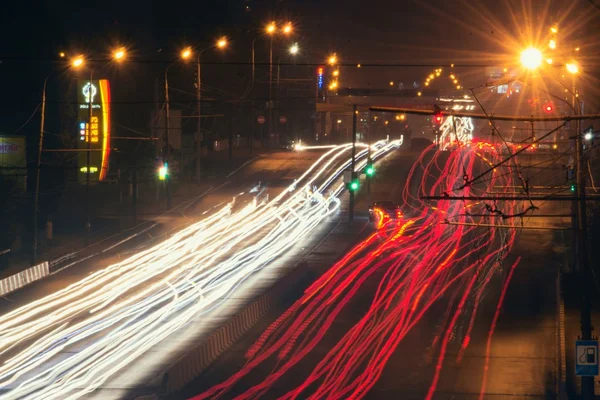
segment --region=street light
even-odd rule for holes
[[[328,58],[328,63],[333,66],[334,65],[336,65],[338,60],[337,61],[337,56],[335,53]]]
[[[299,47],[297,43],[296,43],[292,45],[289,50],[290,54],[295,55],[299,52]]]
[[[78,56],[72,60],[71,64],[74,68],[78,68],[82,67],[84,63],[84,59],[83,56]]]
[[[284,34],[288,35],[292,33],[293,31],[293,27],[291,23],[289,21],[283,28],[282,30]]]
[[[113,52],[113,59],[119,62],[123,60],[125,58],[126,52],[124,48],[122,47]]]
[[[181,51],[181,58],[184,59],[188,59],[192,55],[192,51],[190,47],[187,47]]]
[[[201,50],[197,53],[196,66],[196,78],[197,82],[196,89],[196,96],[197,104],[196,102],[197,123],[196,146],[196,163],[195,161],[196,177],[197,183],[200,184],[201,180],[201,147],[203,139],[201,128],[202,124],[201,107],[201,87],[202,83],[201,74],[201,56],[204,51],[216,48],[220,49],[224,49],[228,46],[228,41],[226,37],[222,37],[216,41],[215,45]]]
[[[270,35],[274,34],[277,28],[275,23],[273,22],[266,27],[266,32]]]
[[[579,72],[579,68],[577,63],[575,61],[571,60],[570,62],[566,64],[566,68],[568,72],[572,74],[576,74]]]
[[[537,69],[541,64],[543,59],[541,51],[533,47],[529,47],[521,52],[520,59],[521,63],[524,67],[528,69],[533,70]]]

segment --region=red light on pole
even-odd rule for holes
[[[551,113],[553,111],[553,107],[552,104],[546,104],[544,107],[545,112],[547,113]]]
[[[437,125],[441,125],[441,124],[443,121],[443,117],[441,108],[439,106],[435,105],[434,108],[434,120]]]

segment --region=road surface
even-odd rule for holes
[[[142,384],[152,381],[167,364],[232,312],[252,298],[264,283],[273,279],[307,246],[326,231],[326,223],[338,213],[343,185],[340,181],[341,173],[349,164],[350,145],[323,150],[307,160],[304,152],[275,161],[270,170],[262,171],[266,164],[258,162],[235,181],[225,183],[227,190],[211,195],[210,206],[199,204],[207,210],[203,218],[181,229],[172,231],[166,239],[138,248],[138,252],[116,262],[112,260],[94,261],[63,272],[11,296],[12,310],[3,314],[0,324],[1,350],[5,363],[0,369],[0,380],[3,390],[1,398],[19,398],[27,396],[34,398],[120,398]],[[372,155],[381,157],[399,145],[380,142],[373,147]],[[366,163],[366,149],[359,148],[360,163]]]
[[[279,398],[347,398],[351,396],[378,399],[405,399],[545,398],[556,397],[556,280],[559,255],[554,256],[556,231],[469,227],[440,228],[447,218],[467,214],[502,213],[505,217],[528,208],[529,202],[507,202],[490,205],[491,211],[480,204],[460,204],[445,201],[426,204],[426,215],[447,214],[427,227],[432,220],[419,218],[422,208],[407,207],[407,218],[412,224],[384,225],[383,231],[360,244],[355,252],[332,267],[274,324],[279,315],[271,315],[174,399],[200,393],[197,398]],[[403,195],[408,159],[398,158],[383,172],[385,179],[374,186],[378,200],[406,200],[418,205],[415,192],[436,183],[456,187],[463,183],[499,156],[485,147],[469,151],[471,158],[461,158],[449,172],[445,156],[439,156],[428,167],[433,176],[424,181],[416,173],[406,189],[412,196]],[[546,156],[522,157],[521,163],[532,166],[546,159],[545,170],[525,169],[524,177],[530,185],[559,183],[562,176],[548,169],[556,160]],[[512,179],[516,174],[504,174],[498,168],[497,181],[484,182],[486,192],[510,192],[520,185]],[[525,226],[564,226],[560,218],[524,218]],[[461,217],[474,218],[477,223],[502,223],[519,227],[521,218],[483,217]],[[538,204],[537,214],[565,214],[564,205]],[[471,171],[467,159],[474,159],[479,166]]]

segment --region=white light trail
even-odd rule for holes
[[[340,204],[338,197],[345,185],[330,188],[350,164],[349,153],[351,143],[333,147],[319,158],[294,184],[270,201],[255,197],[240,207],[232,202],[206,218],[182,230],[163,242],[95,273],[59,291],[2,316],[0,320],[0,354],[5,361],[0,367],[0,389],[11,389],[0,395],[0,399],[76,399],[94,390],[112,375],[194,318],[213,310],[228,298],[250,275],[266,267],[338,209]],[[402,141],[387,142],[381,141],[372,145],[371,157],[375,159],[400,146]],[[359,171],[366,163],[367,146],[359,142],[356,167]]]
[[[451,146],[461,144],[466,144],[471,142],[473,138],[473,131],[474,129],[472,119],[468,117],[458,117],[450,116],[445,119],[440,128],[440,134],[436,141],[440,150],[446,150]]]

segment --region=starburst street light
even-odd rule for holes
[[[533,70],[537,69],[541,64],[543,59],[541,51],[533,47],[529,47],[521,52],[520,59],[521,63],[524,67],[528,69]]]
[[[293,29],[293,27],[291,23],[287,23],[283,28],[282,30],[284,34],[288,35],[292,33]]]
[[[565,65],[568,72],[572,74],[576,74],[579,72],[579,68],[577,63],[575,61],[571,61]]]
[[[228,43],[227,38],[225,37],[223,37],[219,39],[216,44],[216,47],[221,48],[221,49],[227,47]]]
[[[289,49],[290,54],[295,55],[299,52],[299,47],[297,43],[294,43]]]
[[[269,34],[274,34],[277,28],[275,23],[273,22],[266,26],[266,32]]]
[[[77,56],[77,57],[73,59],[71,63],[73,67],[78,68],[82,66],[83,66],[84,62],[84,58],[81,56]]]
[[[183,59],[187,59],[192,55],[192,51],[191,48],[188,47],[181,51],[181,58]]]
[[[125,48],[122,47],[117,49],[113,52],[113,58],[117,61],[121,61],[125,59],[126,53]]]
[[[336,54],[331,55],[328,59],[328,63],[333,66],[333,65],[337,64],[337,58]]]

